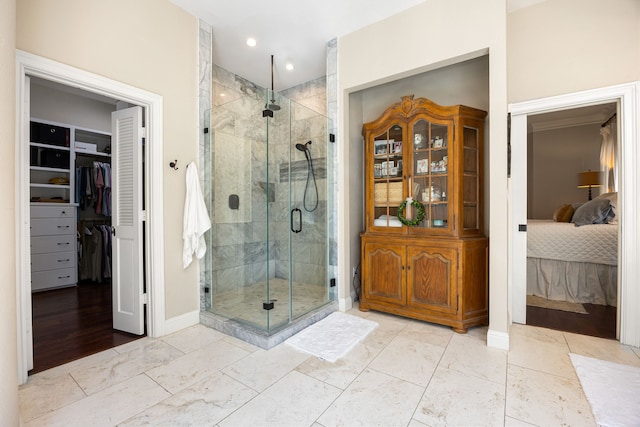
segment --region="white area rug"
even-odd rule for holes
[[[640,406],[638,402],[640,394],[640,367],[629,366],[587,357],[575,354],[569,354],[597,423],[602,426],[640,426]]]
[[[306,352],[333,363],[343,356],[370,332],[379,325],[375,322],[340,312],[335,312],[314,324],[308,327],[286,340],[285,343],[301,351]]]
[[[558,301],[550,300],[540,297],[532,295],[527,295],[527,305],[544,308],[564,311],[584,314],[588,314],[583,305],[579,303],[575,303],[563,301]]]

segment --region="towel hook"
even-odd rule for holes
[[[177,159],[169,163],[169,165],[172,169],[177,170],[178,170],[177,164],[178,160]]]

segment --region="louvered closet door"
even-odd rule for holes
[[[144,333],[143,265],[142,216],[142,168],[141,164],[143,131],[142,126],[142,107],[134,107],[112,113],[112,222],[115,232],[112,242],[112,254],[113,264],[112,281],[113,303],[113,328],[134,334],[140,335]]]

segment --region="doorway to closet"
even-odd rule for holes
[[[122,216],[112,212],[112,207],[122,201],[122,194],[132,191],[138,200],[127,207],[126,211],[139,211],[145,192],[133,191],[132,179],[119,179],[118,173],[125,177],[144,174],[144,161],[128,152],[132,141],[118,142],[122,139],[116,132],[117,122],[111,117],[130,107],[127,103],[39,78],[31,76],[29,111],[30,123],[29,142],[30,150],[31,276],[33,332],[33,366],[29,375],[144,337],[146,333],[143,313],[131,327],[127,314],[124,320],[112,309],[121,302],[118,273],[138,270],[132,264],[142,265],[142,250],[138,261],[128,248],[132,245],[116,245],[115,225]],[[120,158],[118,170],[111,168],[117,145],[125,152]],[[133,233],[136,246],[142,245],[142,237]],[[57,213],[62,213],[69,218],[54,218]],[[123,251],[127,254],[118,257],[115,251]],[[144,293],[143,274],[139,276]],[[125,305],[132,306],[134,302],[124,301]],[[125,299],[130,297],[127,289]]]
[[[139,242],[140,253],[145,249],[144,256],[140,255],[139,262],[134,270],[113,272],[116,278],[127,273],[131,280],[119,281],[130,285],[128,297],[114,302],[115,311],[123,315],[130,315],[131,326],[143,328],[146,320],[146,334],[151,337],[159,337],[165,334],[164,235],[163,184],[163,96],[133,86],[23,51],[16,50],[17,75],[16,174],[17,189],[15,206],[17,267],[16,274],[18,329],[18,384],[26,383],[29,371],[33,366],[32,308],[30,234],[30,145],[24,142],[29,140],[30,116],[30,79],[36,77],[90,93],[104,96],[138,106],[139,111],[143,109],[141,120],[145,125],[144,154],[135,165],[145,162],[144,199],[132,197],[131,202],[134,222],[139,226],[136,231],[137,239],[121,240],[131,248],[136,248],[135,242]],[[142,127],[128,126],[136,132],[130,134],[138,137]],[[126,136],[126,126],[118,129],[118,135]],[[147,286],[143,294],[142,285],[142,275]],[[126,223],[122,225],[125,231],[131,231]],[[126,237],[132,233],[121,233],[118,237]],[[116,230],[121,226],[116,224]]]

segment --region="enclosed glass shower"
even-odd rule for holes
[[[327,273],[329,255],[327,182],[330,151],[330,123],[326,116],[269,90],[238,89],[216,84],[213,91],[212,109],[208,112],[209,125],[203,153],[204,194],[212,221],[212,229],[208,236],[201,302],[206,312],[267,335],[280,331],[297,320],[327,305],[334,300],[335,290]]]

